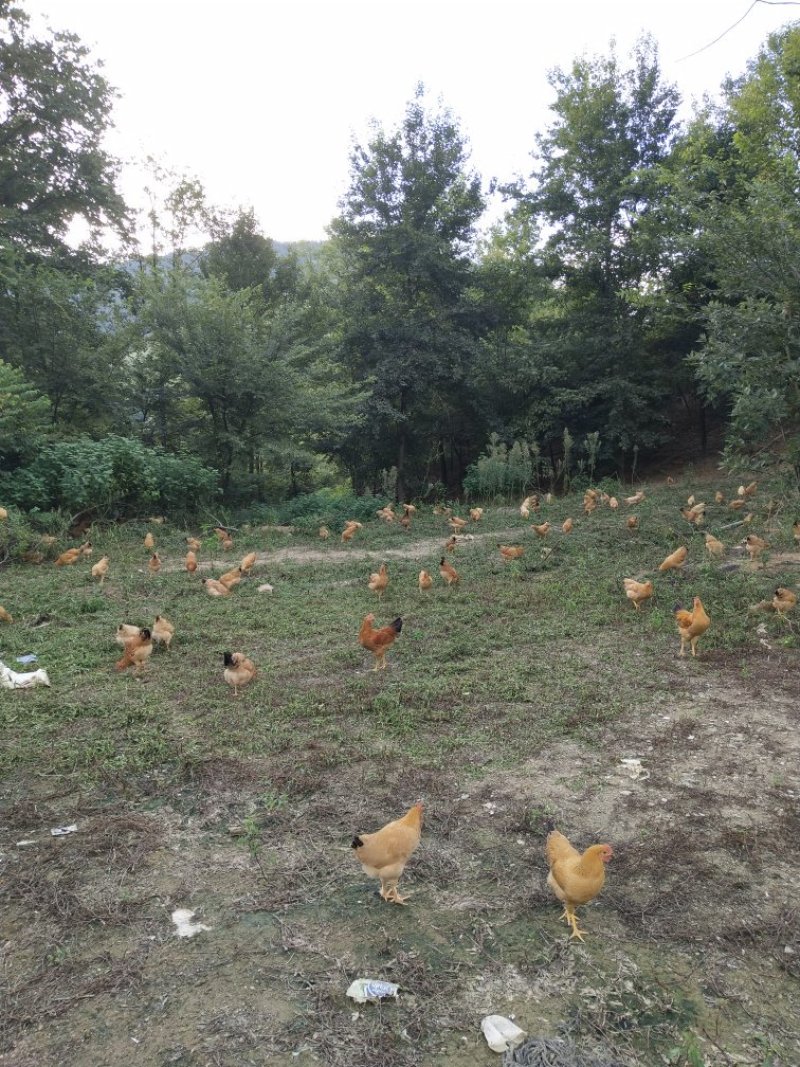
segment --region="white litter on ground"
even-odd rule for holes
[[[210,931],[212,928],[202,923],[196,923],[192,922],[195,911],[187,909],[177,909],[172,914],[171,918],[176,927],[177,936],[184,938],[192,937],[196,934],[202,931]]]

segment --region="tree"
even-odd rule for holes
[[[95,232],[104,225],[124,226],[125,206],[115,187],[117,163],[100,147],[109,122],[114,93],[96,68],[88,60],[88,51],[71,33],[55,33],[40,41],[29,36],[29,18],[9,0],[0,0],[0,215],[5,239],[24,252],[44,253],[63,248],[64,234],[74,218],[82,218]]]
[[[342,211],[331,227],[342,318],[339,350],[356,381],[369,382],[369,395],[363,407],[364,424],[341,451],[358,484],[375,482],[381,468],[397,468],[397,494],[404,497],[412,484],[421,482],[432,457],[450,458],[457,467],[453,481],[458,481],[468,461],[469,370],[476,342],[468,296],[472,267],[469,256],[483,203],[479,178],[467,168],[467,147],[453,116],[445,109],[429,115],[423,105],[424,88],[419,86],[399,128],[388,134],[377,125],[367,146],[356,144],[352,152],[350,186],[342,202]]]
[[[284,297],[294,293],[300,282],[300,270],[296,254],[291,251],[285,256],[279,256],[272,241],[260,232],[254,213],[250,211],[241,211],[232,219],[217,220],[214,239],[206,248],[201,263],[202,274],[221,278],[232,292],[250,288],[260,291],[265,307],[273,306]]]
[[[4,469],[11,469],[35,450],[38,440],[44,435],[48,420],[48,403],[24,377],[20,371],[0,360],[0,462]]]
[[[546,432],[553,441],[561,432],[554,422],[568,425],[576,438],[597,430],[622,458],[634,445],[653,448],[666,438],[666,398],[671,386],[657,346],[650,346],[648,293],[657,290],[670,266],[664,207],[666,187],[662,170],[676,133],[677,90],[662,81],[655,44],[646,38],[637,44],[629,70],[622,69],[614,53],[604,58],[578,58],[567,73],[556,69],[549,79],[556,92],[553,123],[537,138],[539,163],[531,192],[512,190],[518,201],[513,220],[517,228],[530,217],[533,229],[547,235],[538,251],[543,272],[552,282],[547,303],[530,310],[529,340],[533,372],[543,381],[544,393],[538,388],[535,402],[551,413]]]

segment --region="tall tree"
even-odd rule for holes
[[[669,262],[663,206],[666,191],[661,169],[668,156],[676,132],[677,90],[662,80],[656,46],[645,38],[635,47],[632,64],[624,70],[613,51],[606,57],[577,59],[569,71],[555,70],[549,78],[556,94],[553,123],[537,139],[538,163],[530,193],[517,193],[516,226],[529,215],[546,236],[540,250],[542,268],[553,284],[548,306],[533,314],[530,335],[534,368],[550,367],[547,377],[548,410],[558,413],[576,437],[596,430],[621,455],[635,446],[652,447],[663,441],[669,378],[648,335],[648,306],[641,296],[659,282]]]
[[[117,164],[101,146],[109,122],[114,94],[76,37],[69,33],[53,33],[41,40],[30,36],[28,16],[9,0],[0,0],[0,220],[6,240],[23,251],[41,253],[63,248],[63,239],[72,220],[82,218],[94,231],[105,225],[123,226],[126,208],[115,187]]]
[[[468,457],[462,454],[470,422],[463,417],[468,406],[470,368],[475,341],[468,296],[475,225],[484,207],[479,178],[468,166],[466,143],[452,114],[444,109],[429,114],[424,107],[424,88],[419,86],[398,129],[388,133],[376,126],[368,145],[356,144],[352,152],[350,184],[340,214],[331,227],[342,311],[340,352],[358,381],[369,381],[370,393],[363,410],[364,423],[342,451],[358,483],[374,483],[381,468],[397,467],[397,494],[402,496],[422,480],[433,457],[452,459],[459,467],[454,480],[459,480]]]

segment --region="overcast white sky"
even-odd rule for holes
[[[640,32],[649,31],[659,43],[664,75],[679,86],[686,101],[717,91],[725,74],[741,74],[769,32],[800,16],[800,4],[757,4],[740,25],[697,57],[681,59],[710,42],[745,13],[752,0],[481,0],[213,0],[23,0],[36,25],[74,31],[104,65],[105,76],[120,93],[109,148],[127,162],[153,155],[177,170],[201,180],[215,205],[254,207],[266,235],[278,240],[322,239],[346,187],[352,137],[365,138],[372,117],[391,129],[399,120],[419,81],[456,114],[472,148],[472,163],[485,180],[528,174],[535,133],[545,128],[553,96],[545,74],[555,66],[569,66],[577,54],[605,54],[613,37],[623,59]],[[131,165],[124,174],[123,191],[130,203],[138,202],[143,172]]]

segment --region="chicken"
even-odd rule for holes
[[[24,562],[35,564],[41,564],[45,559],[45,555],[41,552],[33,549],[29,549],[24,552],[21,557]]]
[[[371,573],[368,584],[369,589],[377,593],[381,599],[389,583],[389,577],[386,563],[382,563],[378,572]]]
[[[6,508],[0,506],[0,521],[5,521],[8,517],[8,512]]]
[[[797,603],[797,595],[791,590],[785,587],[777,587],[772,602],[773,609],[781,614],[785,614],[794,609]]]
[[[420,843],[423,811],[423,803],[417,803],[401,818],[387,824],[376,832],[358,834],[353,838],[352,847],[365,872],[369,875],[380,879],[380,895],[385,901],[401,905],[405,904],[407,898],[400,895],[397,889],[398,882],[409,859]]]
[[[438,504],[433,506],[433,514],[436,516],[448,516],[452,513],[452,509]]]
[[[138,636],[140,632],[140,627],[130,624],[123,623],[118,626],[115,637],[115,641],[124,647],[127,641]]]
[[[327,540],[330,536],[330,530],[325,525],[321,525],[318,532],[318,537],[323,540]]]
[[[573,530],[574,524],[572,518],[567,518],[562,525],[562,531],[565,533],[569,533]]]
[[[159,572],[161,568],[161,560],[157,552],[153,553],[153,554],[148,562],[148,570],[151,574],[155,574]]]
[[[240,652],[232,652],[227,651],[223,653],[224,667],[223,676],[226,683],[234,689],[234,696],[238,697],[239,689],[249,684],[257,677],[258,671],[253,662]]]
[[[728,509],[738,511],[746,506],[746,499],[739,499],[731,500],[728,505]]]
[[[696,497],[695,499],[694,493],[688,497],[687,502],[688,507],[691,508],[694,506]]]
[[[452,516],[449,520],[449,524],[455,531],[459,531],[468,525],[468,521],[464,519],[457,516]]]
[[[145,536],[143,542],[145,548],[150,551],[153,551],[155,547],[155,541],[152,533],[148,531]]]
[[[100,579],[100,584],[102,585],[107,575],[109,566],[109,557],[106,555],[101,558],[97,563],[92,566],[91,571],[92,577]]]
[[[719,490],[715,492],[715,502],[720,505],[726,503],[726,496]]]
[[[82,548],[73,548],[67,550],[57,557],[54,562],[56,567],[71,566],[82,556]]]
[[[165,516],[150,516],[147,521],[159,525],[164,525],[166,518]]]
[[[82,556],[88,556],[92,555],[93,551],[93,546],[90,541],[86,541],[83,545],[81,545],[79,550]]]
[[[385,507],[377,511],[376,515],[388,523],[393,523],[396,517],[391,505],[386,505]]]
[[[9,623],[13,623],[13,616],[9,613],[5,607],[0,606],[0,620]]]
[[[696,648],[699,638],[703,636],[710,626],[710,620],[699,597],[694,597],[693,602],[693,610],[690,612],[676,605],[674,612],[681,640],[680,656],[685,656],[685,647],[688,642],[691,646],[691,653],[694,658],[697,654]]]
[[[473,522],[477,522],[481,520],[484,513],[484,509],[480,507],[470,509],[469,514],[470,518]]]
[[[674,486],[675,482],[674,478],[671,476],[667,476],[666,480],[666,484],[669,486]]]
[[[454,533],[445,543],[444,548],[446,552],[454,552],[458,543],[458,538]]]
[[[240,569],[243,574],[249,574],[256,562],[257,558],[257,552],[251,552],[244,556],[240,564]]]
[[[416,513],[417,509],[413,504],[404,503],[402,506],[406,516],[412,516]]]
[[[611,496],[609,500],[609,508],[612,510],[617,510],[619,507],[619,502],[615,496]]]
[[[370,613],[363,618],[359,633],[359,641],[362,646],[373,653],[376,659],[374,670],[386,669],[385,655],[402,629],[402,618],[398,617],[390,624],[378,629],[373,628],[372,624],[375,618],[374,614]]]
[[[588,516],[596,510],[597,506],[597,502],[596,498],[587,494],[584,496],[583,505],[584,514]]]
[[[195,551],[189,550],[186,555],[185,566],[186,571],[193,574],[197,569],[198,563]]]
[[[800,520],[795,520],[792,527],[793,533],[793,537],[796,542],[800,542]]]
[[[642,602],[652,597],[654,592],[653,584],[651,580],[644,582],[640,582],[630,578],[623,578],[623,584],[627,598],[631,600],[635,608],[639,610]]]
[[[399,522],[402,527],[407,531],[410,531],[412,523],[412,516],[409,512],[400,517]]]
[[[234,547],[234,543],[231,537],[227,537],[221,541],[221,546],[224,551],[232,551]]]
[[[156,615],[154,623],[151,631],[153,642],[164,644],[167,651],[170,650],[171,641],[175,632],[175,626],[162,615]]]
[[[500,545],[499,550],[503,560],[507,562],[518,559],[524,554],[524,546],[510,546]]]
[[[705,502],[701,502],[689,507],[683,507],[680,509],[681,513],[686,520],[692,524],[699,525],[703,523],[707,506]]]
[[[348,520],[342,533],[341,538],[341,542],[348,543],[354,537],[357,530],[361,529],[363,525],[359,522],[356,522],[352,520]]]
[[[531,510],[536,511],[539,507],[539,498],[535,493],[526,497],[520,505],[520,514],[523,519],[529,519]]]
[[[627,517],[626,522],[626,528],[632,531],[638,529],[639,525],[639,520],[638,516],[632,515]]]
[[[757,489],[757,482],[753,481],[747,486],[741,485],[738,489],[738,495],[742,498],[748,498],[753,496]]]
[[[429,572],[423,569],[419,573],[418,580],[418,584],[420,592],[425,591],[431,588],[433,584],[433,579]]]
[[[192,537],[186,537],[185,541],[189,550],[193,552],[197,552],[201,550],[202,543],[199,539]]]
[[[217,537],[220,542],[222,542],[230,538],[230,534],[226,528],[219,527],[215,527],[213,531]]]
[[[659,571],[664,572],[671,570],[676,570],[682,568],[688,555],[688,547],[682,546],[676,550],[665,558],[658,568]]]
[[[575,909],[593,900],[602,890],[605,880],[605,866],[613,856],[613,848],[608,844],[594,844],[580,854],[562,833],[553,829],[548,835],[546,845],[546,854],[550,869],[546,883],[565,907],[561,918],[565,919],[572,929],[570,937],[583,941],[584,931],[578,927]]]
[[[756,534],[751,534],[746,537],[742,543],[745,547],[750,557],[751,562],[754,562],[769,546],[768,542]]]
[[[440,564],[440,575],[450,588],[451,587],[460,581],[460,576],[454,567],[448,563],[445,557],[442,557]]]
[[[640,491],[635,494],[631,496],[624,499],[626,504],[630,506],[634,506],[640,503],[645,499],[645,495],[644,491]]]
[[[241,566],[237,566],[237,567],[221,575],[219,579],[218,578],[219,583],[229,590],[234,589],[241,582],[242,576]]]
[[[705,538],[705,546],[710,555],[716,558],[722,558],[725,556],[726,548],[723,542],[722,542],[711,534],[706,531]]]
[[[532,524],[531,528],[541,539],[547,536],[551,528],[551,524],[547,521],[540,525]]]
[[[231,590],[216,579],[210,578],[203,578],[201,580],[205,590],[211,597],[224,597],[230,595]]]
[[[121,671],[129,667],[133,667],[136,673],[141,672],[152,653],[153,647],[150,628],[141,628],[136,636],[131,636],[125,641],[123,656],[116,663],[116,670]]]

